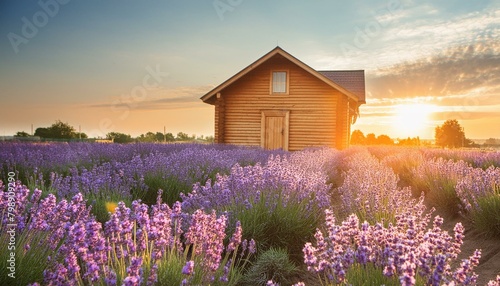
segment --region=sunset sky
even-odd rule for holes
[[[500,1],[470,1],[456,0],[434,1],[389,0],[379,1],[261,1],[239,0],[115,1],[45,0],[35,1],[1,0],[0,5],[0,136],[12,135],[19,131],[31,132],[31,127],[47,127],[59,119],[94,137],[114,131],[137,135],[151,131],[183,132],[200,135],[213,135],[213,106],[202,103],[200,97],[278,45],[311,67],[320,70],[364,69],[366,77],[367,103],[360,108],[361,117],[352,128],[359,129],[365,133],[386,134],[392,137],[410,137],[434,138],[434,127],[449,119],[457,119],[465,129],[466,136],[473,139],[500,138]]]

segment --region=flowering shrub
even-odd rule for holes
[[[258,202],[261,196],[267,192],[276,195],[281,194],[286,205],[289,199],[294,199],[300,201],[308,199],[313,195],[315,196],[314,200],[311,200],[309,206],[316,204],[326,207],[329,203],[329,187],[326,183],[325,175],[319,171],[315,172],[308,172],[302,168],[299,164],[293,164],[286,158],[277,157],[270,157],[264,166],[257,164],[253,166],[242,167],[237,164],[232,167],[229,175],[218,175],[214,183],[208,181],[206,185],[195,184],[192,191],[186,195],[182,194],[183,207],[189,209],[197,208],[212,209],[220,209],[233,204],[251,207],[252,204]],[[274,205],[268,205],[272,209]]]
[[[340,212],[338,212],[341,216],[346,217],[352,213],[356,213],[362,220],[366,220],[373,223],[378,222],[395,222],[395,218],[397,214],[406,213],[419,214],[423,212],[425,208],[423,202],[423,198],[416,200],[412,197],[411,190],[407,188],[399,189],[397,185],[398,180],[397,176],[393,173],[392,169],[381,163],[374,157],[366,152],[361,152],[351,156],[347,164],[348,170],[345,174],[343,183],[337,190],[341,197]]]
[[[429,226],[431,216],[426,211],[423,199],[410,196],[424,192],[426,201],[452,212],[461,211],[477,228],[494,234],[500,223],[499,169],[493,167],[496,156],[489,153],[382,147],[356,148],[340,151],[323,148],[314,148],[292,153],[222,145],[168,144],[147,144],[111,145],[78,143],[54,144],[1,143],[0,148],[0,180],[12,172],[33,190],[17,182],[13,197],[0,182],[0,248],[7,249],[11,240],[11,233],[15,233],[16,283],[25,285],[33,282],[56,285],[151,285],[168,283],[174,285],[233,285],[243,283],[242,276],[257,277],[248,271],[271,270],[274,259],[257,267],[245,267],[256,249],[264,253],[271,248],[280,248],[297,266],[305,261],[311,272],[319,275],[317,280],[306,275],[307,284],[363,284],[366,280],[378,284],[472,285],[477,278],[473,271],[480,255],[479,251],[461,262],[457,257],[463,237],[463,228],[458,224],[452,236],[441,229],[442,220],[438,218]],[[0,285],[9,285],[13,282],[5,273],[10,251],[0,251]],[[265,284],[272,285],[285,281],[269,275]],[[327,226],[320,228],[327,207]],[[500,285],[499,277],[487,285]],[[332,211],[342,223],[336,225]],[[183,191],[181,203],[176,202]]]
[[[478,229],[486,233],[498,236],[500,233],[500,168],[490,167],[485,170],[478,168],[473,168],[463,177],[459,180],[456,186],[456,191],[461,203],[463,214],[471,219]]]
[[[201,208],[209,210],[227,211],[231,221],[241,220],[245,238],[254,238],[262,249],[266,249],[272,246],[285,248],[293,255],[295,260],[300,261],[301,259],[298,255],[303,244],[307,238],[312,236],[321,218],[321,209],[329,205],[329,186],[326,182],[326,175],[318,169],[314,170],[310,168],[304,169],[300,164],[292,163],[289,159],[278,156],[270,158],[266,164],[242,167],[236,164],[232,169],[229,175],[218,175],[216,181],[212,184],[209,180],[205,186],[196,184],[188,195],[181,194],[184,209],[189,210]]]
[[[477,276],[473,271],[479,262],[481,252],[477,249],[471,257],[463,260],[455,270],[451,270],[451,264],[456,260],[463,242],[464,227],[459,223],[454,227],[455,234],[451,236],[440,228],[443,221],[438,215],[434,220],[433,227],[427,230],[427,225],[430,219],[430,213],[422,218],[410,215],[397,215],[396,224],[385,227],[380,223],[370,224],[365,221],[362,225],[356,215],[351,215],[338,226],[331,210],[326,210],[326,223],[325,227],[326,235],[322,231],[318,230],[315,235],[315,243],[307,243],[304,248],[304,261],[309,271],[318,274],[322,284],[333,285],[340,283],[357,285],[361,283],[355,276],[348,279],[350,270],[359,267],[374,267],[386,277],[399,280],[402,285],[415,285],[416,281],[430,285],[441,285],[453,282],[457,285],[470,285],[475,283]]]
[[[394,151],[392,153],[384,157],[380,160],[382,164],[391,167],[393,171],[399,178],[399,186],[411,186],[414,181],[415,174],[414,171],[418,166],[424,163],[424,158],[422,154],[421,150],[413,148],[401,148],[401,150],[394,150],[394,148],[390,148]],[[412,188],[412,193],[416,196],[420,196],[422,191],[416,188]]]
[[[475,167],[486,169],[491,166],[500,167],[500,152],[496,151],[496,152],[491,151],[479,150],[455,149],[450,150],[440,149],[432,149],[428,148],[426,149],[422,149],[423,154],[427,159],[438,158],[442,158],[446,160],[460,161],[464,161],[469,164]]]
[[[457,214],[459,210],[459,200],[455,188],[459,180],[462,178],[473,169],[470,165],[463,161],[458,161],[446,160],[442,158],[433,159],[425,161],[414,170],[414,177],[413,188],[414,188],[425,193],[426,198],[433,206],[441,208],[452,214]]]
[[[76,194],[70,202],[63,200],[57,202],[53,194],[44,199],[40,199],[41,192],[37,189],[28,200],[29,191],[24,185],[16,184],[16,211],[13,215],[16,223],[15,231],[22,238],[16,241],[16,248],[21,262],[18,267],[38,272],[31,275],[27,275],[25,279],[34,279],[24,282],[41,282],[52,285],[81,285],[88,284],[125,285],[154,284],[158,281],[185,280],[185,284],[234,283],[238,277],[237,261],[255,252],[254,242],[241,241],[241,226],[237,225],[236,230],[226,248],[223,243],[226,236],[227,219],[224,215],[217,217],[215,212],[207,214],[200,210],[195,211],[189,221],[184,241],[181,237],[182,231],[181,226],[183,219],[191,216],[182,212],[180,203],[176,203],[172,209],[166,204],[161,202],[161,191],[155,205],[150,207],[138,201],[134,201],[130,209],[120,202],[109,220],[105,224],[103,228],[90,213],[81,194]],[[2,236],[6,236],[11,217],[6,210],[7,206],[6,193],[2,188],[0,195],[1,224]],[[183,264],[189,261],[194,263],[193,269],[186,279],[181,271],[170,273],[164,269],[176,268],[175,264]],[[9,240],[2,237],[2,245]],[[30,268],[40,263],[43,267]],[[245,249],[238,250],[243,243]],[[40,248],[46,251],[41,253]]]

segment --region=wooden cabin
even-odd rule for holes
[[[360,105],[365,103],[365,83],[363,70],[345,71],[316,71],[279,47],[272,50],[233,76],[201,97],[201,101],[215,106],[215,143],[221,143],[254,146],[260,146],[266,149],[300,150],[312,146],[327,146],[340,149],[348,147],[351,127],[358,115]]]

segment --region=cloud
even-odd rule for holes
[[[485,8],[481,10],[464,14],[450,16],[448,10],[441,10],[430,4],[412,3],[403,0],[400,7],[395,11],[375,13],[353,27],[348,35],[340,39],[335,50],[330,46],[323,47],[321,51],[310,57],[316,68],[321,69],[360,69],[371,70],[390,66],[402,62],[407,62],[437,54],[452,47],[463,46],[470,43],[487,42],[495,42],[500,36],[500,9],[494,6]]]
[[[500,43],[493,41],[482,41],[468,45],[462,45],[448,49],[437,55],[411,62],[406,62],[386,68],[377,70],[374,74],[367,74],[367,89],[369,93],[369,98],[400,98],[405,99],[419,97],[434,97],[443,99],[447,97],[458,98],[465,95],[475,94],[484,95],[498,92],[500,85]]]
[[[457,111],[439,112],[435,112],[431,115],[431,119],[433,120],[440,121],[444,121],[449,119],[452,118],[460,120],[468,120],[485,119],[500,118],[500,112],[487,112],[475,111],[471,111],[463,110],[465,111],[455,110]]]
[[[113,99],[109,102],[92,104],[87,107],[96,108],[109,108],[115,110],[122,110],[126,109],[131,110],[158,110],[171,109],[192,108],[201,103],[200,97],[212,88],[211,86],[203,86],[187,87],[183,86],[169,89],[163,88],[156,88],[148,89],[145,98],[134,98],[129,93]]]

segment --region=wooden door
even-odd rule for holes
[[[280,111],[271,110],[267,111],[262,111],[261,128],[261,147],[267,149],[279,149],[288,150],[288,131],[289,111]]]

